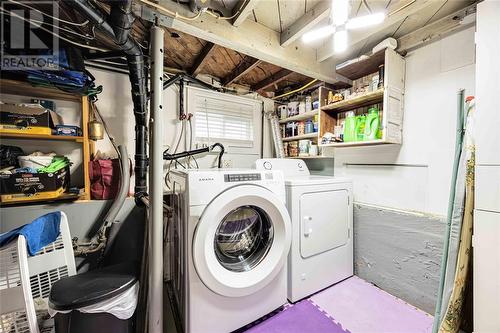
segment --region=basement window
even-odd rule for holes
[[[188,89],[188,112],[193,114],[193,130],[194,142],[200,145],[206,144],[208,145],[219,142],[228,148],[228,152],[248,154],[258,154],[260,147],[261,125],[261,117],[262,103],[252,99],[190,87]]]

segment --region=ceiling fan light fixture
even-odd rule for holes
[[[333,39],[334,49],[334,53],[338,54],[341,53],[345,52],[347,49],[347,30],[340,30],[342,31],[337,31],[334,35]]]
[[[346,24],[347,29],[355,29],[372,26],[378,24],[382,23],[385,19],[386,16],[384,12],[379,12],[381,13],[376,13],[368,15],[356,17],[349,20]]]
[[[331,25],[327,25],[327,26],[322,27],[309,32],[305,33],[302,37],[303,42],[307,43],[315,41],[326,37],[331,35],[335,33],[335,27]]]

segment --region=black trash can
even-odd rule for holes
[[[125,319],[121,319],[112,314],[113,310],[94,313],[83,313],[89,309],[99,309],[104,303],[109,309],[109,303],[114,301],[127,303],[128,311],[135,311],[137,296],[136,289],[132,290],[130,288],[138,288],[138,281],[136,275],[136,264],[124,263],[61,279],[52,286],[49,298],[49,306],[52,310],[59,311],[54,317],[56,333],[78,333],[99,332],[130,333],[134,332],[134,315]]]

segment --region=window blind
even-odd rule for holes
[[[254,103],[248,103],[242,102],[236,99],[233,100],[206,96],[197,96],[195,99],[194,115],[195,119],[195,137],[198,139],[204,139],[212,142],[217,140],[222,141],[228,141],[238,146],[252,146],[254,139]]]

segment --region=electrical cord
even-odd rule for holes
[[[153,7],[174,17],[175,18],[179,18],[185,20],[192,21],[197,19],[201,16],[202,12],[198,12],[195,16],[189,17],[184,16],[176,12],[170,10],[160,5],[150,1],[146,0],[138,0],[141,2],[149,6]]]
[[[97,114],[101,121],[103,125],[105,131],[113,147],[117,154],[117,156],[120,156],[120,154],[114,138],[110,133],[109,129],[106,122],[102,116],[95,103],[96,102],[93,102],[91,103],[93,111]]]
[[[170,172],[172,167],[173,161],[174,160],[171,160],[167,168],[167,171],[164,178],[165,182],[165,184],[169,190],[170,188]],[[175,147],[174,150],[174,154],[176,153],[180,144],[184,131],[184,123],[182,120],[181,127],[181,131]]]
[[[57,21],[65,23],[71,25],[75,26],[79,26],[81,27],[87,25],[89,22],[89,20],[83,21],[85,22],[79,23],[73,22],[58,18],[51,15],[35,8],[23,3],[13,0],[8,0],[8,2],[16,4],[33,10],[43,15],[51,18]]]
[[[51,34],[65,41],[74,45],[89,49],[105,52],[109,51],[109,50],[101,48],[83,44],[74,41],[60,35],[43,27],[44,26],[39,26],[38,28]],[[0,11],[5,14],[9,14],[11,17],[15,17],[24,21],[30,23],[30,20],[11,12],[7,11],[0,7]],[[13,0],[8,0],[11,1]]]
[[[297,89],[291,91],[274,97],[273,100],[287,96],[301,91],[307,88],[317,81],[318,81],[317,79],[313,79],[313,80],[301,87]]]
[[[225,20],[232,20],[240,14],[243,7],[245,3],[243,0],[239,9],[231,16],[227,17],[219,15],[210,9],[203,10],[198,12],[195,16],[189,17],[184,16],[176,12],[170,10],[158,4],[152,2],[148,0],[138,0],[145,4],[155,8],[166,13],[175,18],[179,18],[185,20],[192,21],[198,19],[201,15],[204,12],[218,19]]]

